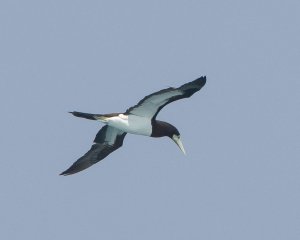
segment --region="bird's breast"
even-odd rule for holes
[[[107,124],[128,133],[140,135],[150,136],[152,132],[152,128],[151,119],[134,115],[127,115],[119,114],[119,116],[115,116],[108,119]]]

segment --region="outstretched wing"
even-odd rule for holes
[[[95,138],[94,143],[89,151],[75,162],[65,171],[59,175],[68,175],[76,173],[81,171],[89,167],[103,159],[111,153],[119,148],[123,145],[123,141],[126,133],[116,128],[106,125],[100,129]]]
[[[138,104],[134,106],[129,108],[124,114],[131,114],[155,119],[160,110],[166,105],[172,102],[183,98],[187,98],[191,96],[198,91],[205,85],[206,81],[206,77],[204,76],[183,85],[178,88],[172,88],[172,87],[165,89],[159,91],[151,94],[142,99]]]

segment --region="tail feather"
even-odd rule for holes
[[[85,118],[91,120],[97,120],[97,118],[98,114],[95,114],[85,113],[73,111],[74,112],[68,112],[77,117]]]

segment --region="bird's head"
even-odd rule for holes
[[[180,134],[176,127],[174,127],[174,126],[170,124],[169,128],[169,132],[168,137],[170,137],[176,144],[184,154],[186,154],[185,150],[181,141]]]
[[[162,137],[166,136],[172,139],[184,154],[186,154],[182,143],[180,138],[180,134],[176,127],[175,127],[169,123],[157,120],[153,122],[152,138],[153,137]]]

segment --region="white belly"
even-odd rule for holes
[[[128,115],[128,117],[124,115],[121,114],[118,116],[107,119],[107,124],[114,127],[126,132],[134,134],[141,135],[150,136],[152,132],[152,130],[151,119],[137,116],[133,115]]]

